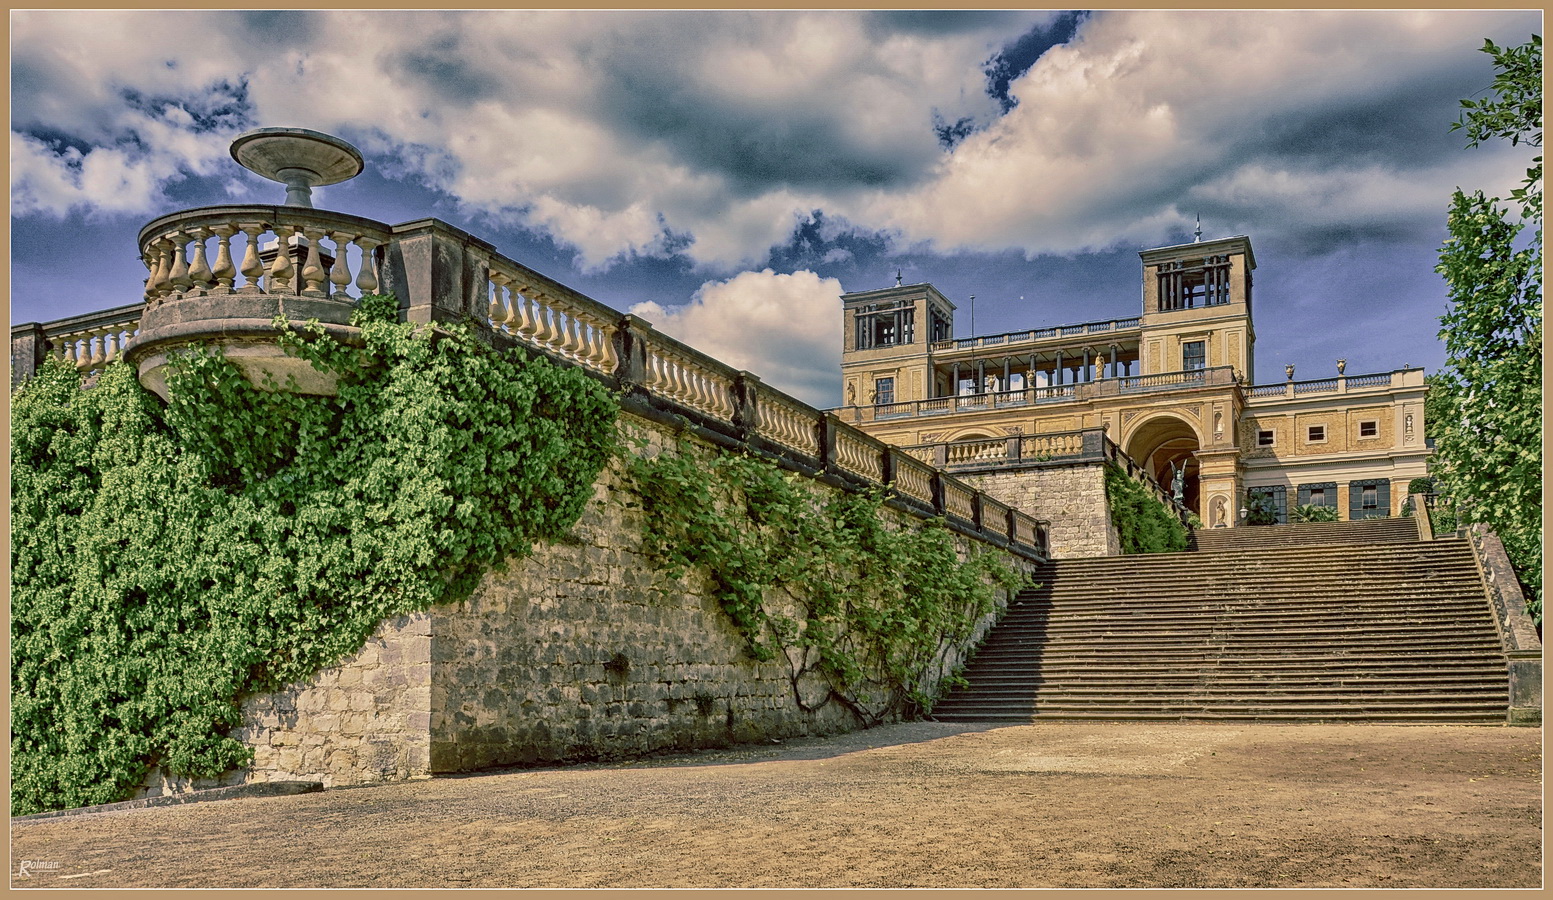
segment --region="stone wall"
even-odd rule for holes
[[[398,780],[488,767],[590,760],[846,731],[862,724],[811,674],[794,683],[787,659],[759,663],[747,656],[743,639],[695,572],[673,581],[652,569],[643,554],[641,504],[616,462],[601,475],[581,518],[564,541],[536,547],[532,556],[487,576],[467,601],[385,623],[357,656],[301,685],[246,701],[237,737],[255,748],[253,765],[218,779],[184,780],[153,774],[138,796],[257,781],[318,780],[329,786]],[[666,427],[627,415],[628,424],[659,447],[672,438]],[[929,686],[957,667],[970,645],[946,651],[939,671],[925,674]],[[1008,553],[1005,558],[1025,572],[1032,562]],[[995,614],[980,622],[973,644],[993,622]],[[975,539],[954,534],[963,554]],[[904,525],[911,518],[906,512],[888,511]],[[700,452],[721,452],[699,442]],[[836,489],[814,482],[817,492]]]
[[[1098,461],[1091,464],[1072,465],[1032,464],[991,472],[959,475],[962,480],[1017,509],[1050,522],[1050,550],[1052,559],[1111,556],[1120,555],[1120,540],[1111,522],[1104,482],[1104,464]]]

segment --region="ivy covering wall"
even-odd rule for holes
[[[1183,551],[1188,548],[1188,531],[1179,519],[1155,496],[1113,463],[1107,462],[1104,477],[1111,522],[1117,531],[1123,554]]]
[[[897,714],[930,710],[937,685],[926,684],[925,675],[943,665],[947,652],[968,642],[977,623],[995,610],[999,591],[1017,591],[1025,579],[991,552],[974,550],[962,560],[950,531],[939,521],[919,526],[888,524],[881,494],[819,491],[805,477],[743,453],[699,454],[685,448],[635,460],[630,470],[645,507],[645,549],[667,576],[677,578],[692,570],[709,580],[713,593],[746,641],[749,654],[757,660],[786,660],[798,706],[809,710],[836,701],[851,709],[865,726]],[[800,682],[814,673],[829,687],[821,696],[805,696]]]
[[[165,406],[123,365],[109,365],[85,391],[73,366],[51,362],[12,397],[12,815],[122,800],[159,764],[180,776],[211,777],[247,763],[250,753],[227,732],[240,723],[241,698],[303,680],[356,652],[384,619],[467,598],[483,575],[572,527],[615,445],[616,402],[609,392],[579,371],[493,350],[457,326],[440,336],[396,322],[393,298],[368,297],[356,313],[364,347],[346,347],[307,329],[283,339],[292,352],[340,376],[338,397],[318,397],[255,388],[219,354],[195,353],[168,377],[174,400]]]

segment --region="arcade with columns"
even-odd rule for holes
[[[1339,362],[1337,377],[1297,382],[1290,366],[1283,383],[1249,385],[1254,366],[1253,277],[1256,263],[1249,237],[1238,236],[1142,251],[1142,307],[1137,317],[959,338],[953,337],[956,304],[927,282],[845,294],[842,368],[845,402],[836,415],[889,443],[918,449],[942,444],[959,449],[942,455],[966,471],[1029,464],[996,449],[1011,439],[1064,435],[1098,428],[1161,485],[1179,485],[1181,500],[1211,528],[1242,524],[1247,503],[1264,498],[1283,522],[1298,503],[1335,506],[1341,519],[1398,514],[1409,480],[1425,475],[1422,369],[1348,377]]]

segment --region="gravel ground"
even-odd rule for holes
[[[1278,887],[1536,887],[1541,885],[1541,732],[1540,728],[1056,723],[1003,727],[908,723],[837,737],[613,764],[497,772],[277,798],[243,799],[12,824],[12,887]]]

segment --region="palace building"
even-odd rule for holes
[[[1426,475],[1423,370],[1412,368],[1350,376],[1339,361],[1336,377],[1295,382],[1291,365],[1284,382],[1250,385],[1256,339],[1253,317],[1254,255],[1249,237],[1240,236],[1147,250],[1142,253],[1142,308],[1136,317],[962,338],[953,337],[956,305],[927,282],[844,294],[843,403],[835,415],[880,439],[960,471],[988,471],[1033,459],[1028,449],[1055,446],[1051,437],[1098,429],[1159,482],[1175,487],[1208,528],[1242,524],[1247,507],[1271,506],[1282,523],[1296,504],[1336,507],[1340,520],[1399,514],[1410,480]]]

